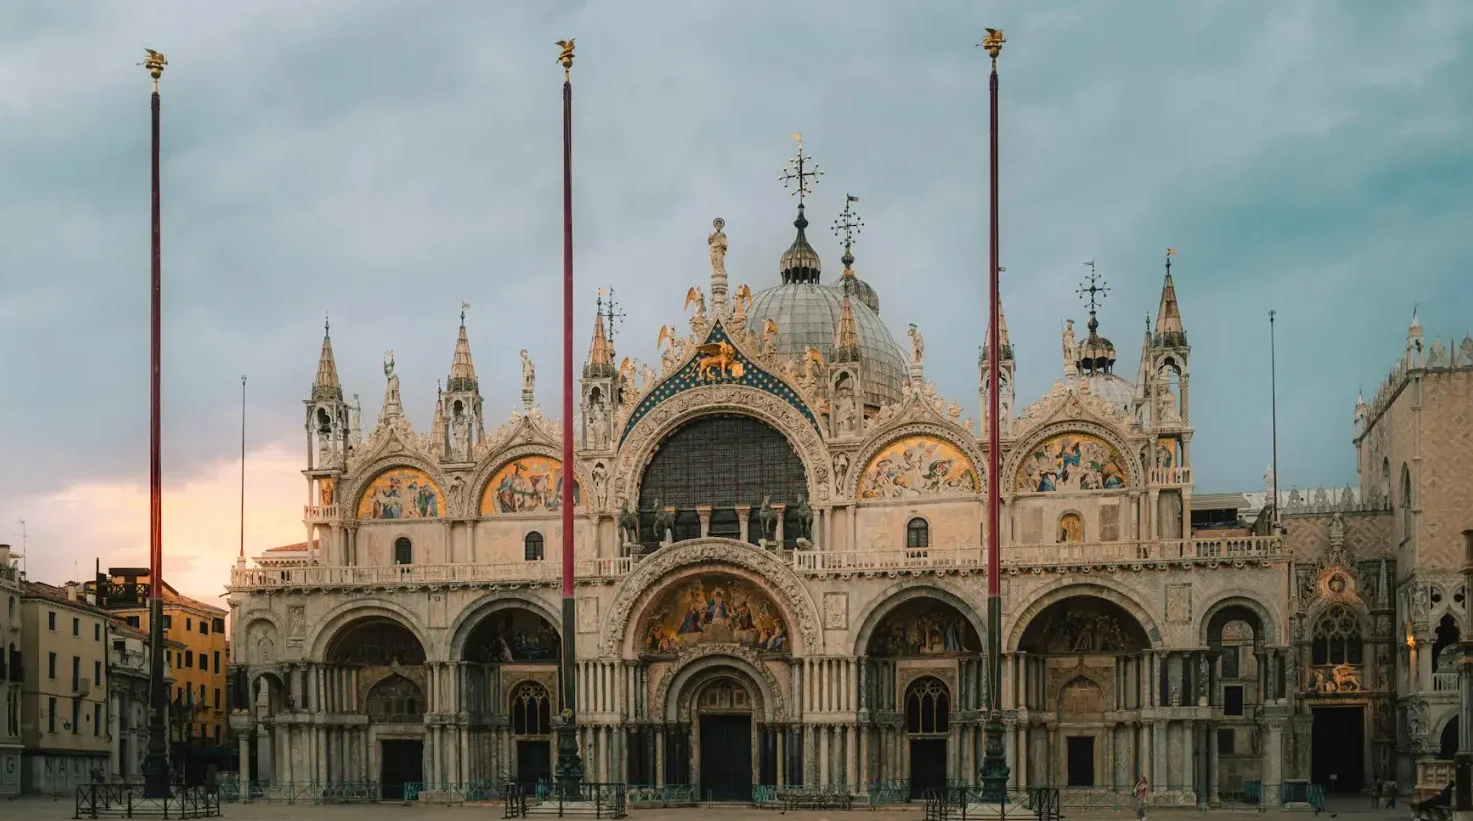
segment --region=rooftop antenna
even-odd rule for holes
[[[21,541],[22,545],[21,556],[21,572],[22,576],[26,576],[27,572],[27,527],[26,520],[22,519],[17,519],[21,529]]]

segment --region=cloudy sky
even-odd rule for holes
[[[857,271],[881,292],[882,312],[897,338],[915,321],[927,335],[926,375],[975,417],[986,251],[986,55],[973,47],[986,25],[1003,27],[1002,289],[1019,361],[1020,404],[1044,392],[1061,371],[1058,330],[1085,314],[1075,293],[1087,259],[1096,260],[1111,289],[1100,319],[1123,352],[1121,372],[1133,378],[1143,317],[1155,311],[1164,246],[1180,250],[1174,272],[1192,347],[1194,454],[1199,491],[1256,490],[1270,456],[1267,310],[1278,310],[1281,485],[1344,484],[1355,480],[1350,414],[1358,388],[1372,393],[1402,348],[1415,304],[1429,335],[1460,338],[1473,325],[1473,5],[1467,2],[8,2],[0,9],[0,541],[18,542],[26,519],[32,578],[58,581],[103,565],[145,561],[147,535],[148,79],[138,63],[146,45],[164,51],[165,527],[170,579],[190,593],[216,597],[237,546],[241,374],[249,374],[247,552],[301,539],[303,401],[311,385],[325,312],[349,393],[359,393],[371,419],[382,393],[383,350],[395,350],[410,416],[428,426],[437,379],[445,378],[462,299],[472,304],[467,325],[493,421],[517,402],[518,348],[540,364],[542,404],[555,408],[560,270],[560,72],[553,40],[576,36],[575,208],[581,351],[599,286],[614,285],[627,313],[619,353],[650,357],[657,331],[708,273],[705,237],[716,216],[726,218],[733,280],[757,289],[777,282],[777,257],[791,239],[792,201],[775,179],[798,131],[826,173],[809,209],[826,230],[847,192],[862,197]],[[827,230],[811,232],[832,276],[841,252]]]

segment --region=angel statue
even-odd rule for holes
[[[689,310],[694,303],[695,311],[692,318],[694,322],[704,322],[706,318],[706,309],[704,296],[702,290],[697,286],[692,286],[688,292],[684,304],[684,310]]]
[[[773,340],[779,333],[779,328],[776,322],[770,318],[764,320],[762,331],[763,350],[764,354],[772,353],[775,348]]]
[[[923,364],[924,352],[924,339],[916,324],[910,323],[908,333],[912,343],[912,365],[919,366]]]
[[[735,296],[734,313],[735,320],[744,320],[751,306],[752,298],[750,287],[746,284],[742,284],[737,288]],[[723,244],[723,251],[725,247]]]
[[[679,362],[681,352],[679,342],[674,327],[665,324],[659,330],[657,341],[657,349],[662,349],[661,357],[663,367],[666,372],[673,370]]]

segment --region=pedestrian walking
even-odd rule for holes
[[[1385,809],[1395,809],[1398,791],[1398,785],[1394,777],[1387,780],[1384,784]]]
[[[1370,785],[1371,809],[1380,809],[1381,805],[1383,785],[1381,779],[1373,779]]]
[[[1146,776],[1140,776],[1133,789],[1133,794],[1137,819],[1144,819],[1146,816],[1146,806],[1149,800],[1150,788]]]

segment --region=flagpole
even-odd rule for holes
[[[151,101],[151,316],[150,465],[150,565],[149,574],[150,694],[147,752],[141,768],[145,779],[144,796],[150,798],[167,798],[170,793],[170,765],[167,746],[168,693],[164,681],[164,630],[162,608],[162,572],[161,409],[161,283],[160,96],[158,83],[167,61],[162,54],[149,49],[143,65],[153,78]]]
[[[572,92],[570,72],[574,57],[574,41],[570,39],[557,43],[562,50],[558,59],[565,72],[563,91],[563,249],[564,253],[563,280],[562,458],[561,519],[562,564],[561,573],[562,613],[561,629],[563,710],[558,735],[557,777],[560,794],[568,799],[580,797],[584,768],[579,754],[577,732],[574,572],[574,521],[575,495],[573,441],[573,270],[571,153],[572,131]]]
[[[240,524],[238,564],[244,565],[245,509],[245,482],[246,460],[246,393],[247,377],[242,374],[241,379],[242,396],[241,409],[241,456],[240,479]]]
[[[1271,466],[1273,477],[1271,484],[1272,500],[1271,524],[1272,528],[1271,535],[1277,535],[1280,519],[1278,483],[1279,479],[1277,457],[1277,421],[1276,398],[1276,380],[1275,311],[1269,310],[1270,332],[1271,366]]]

